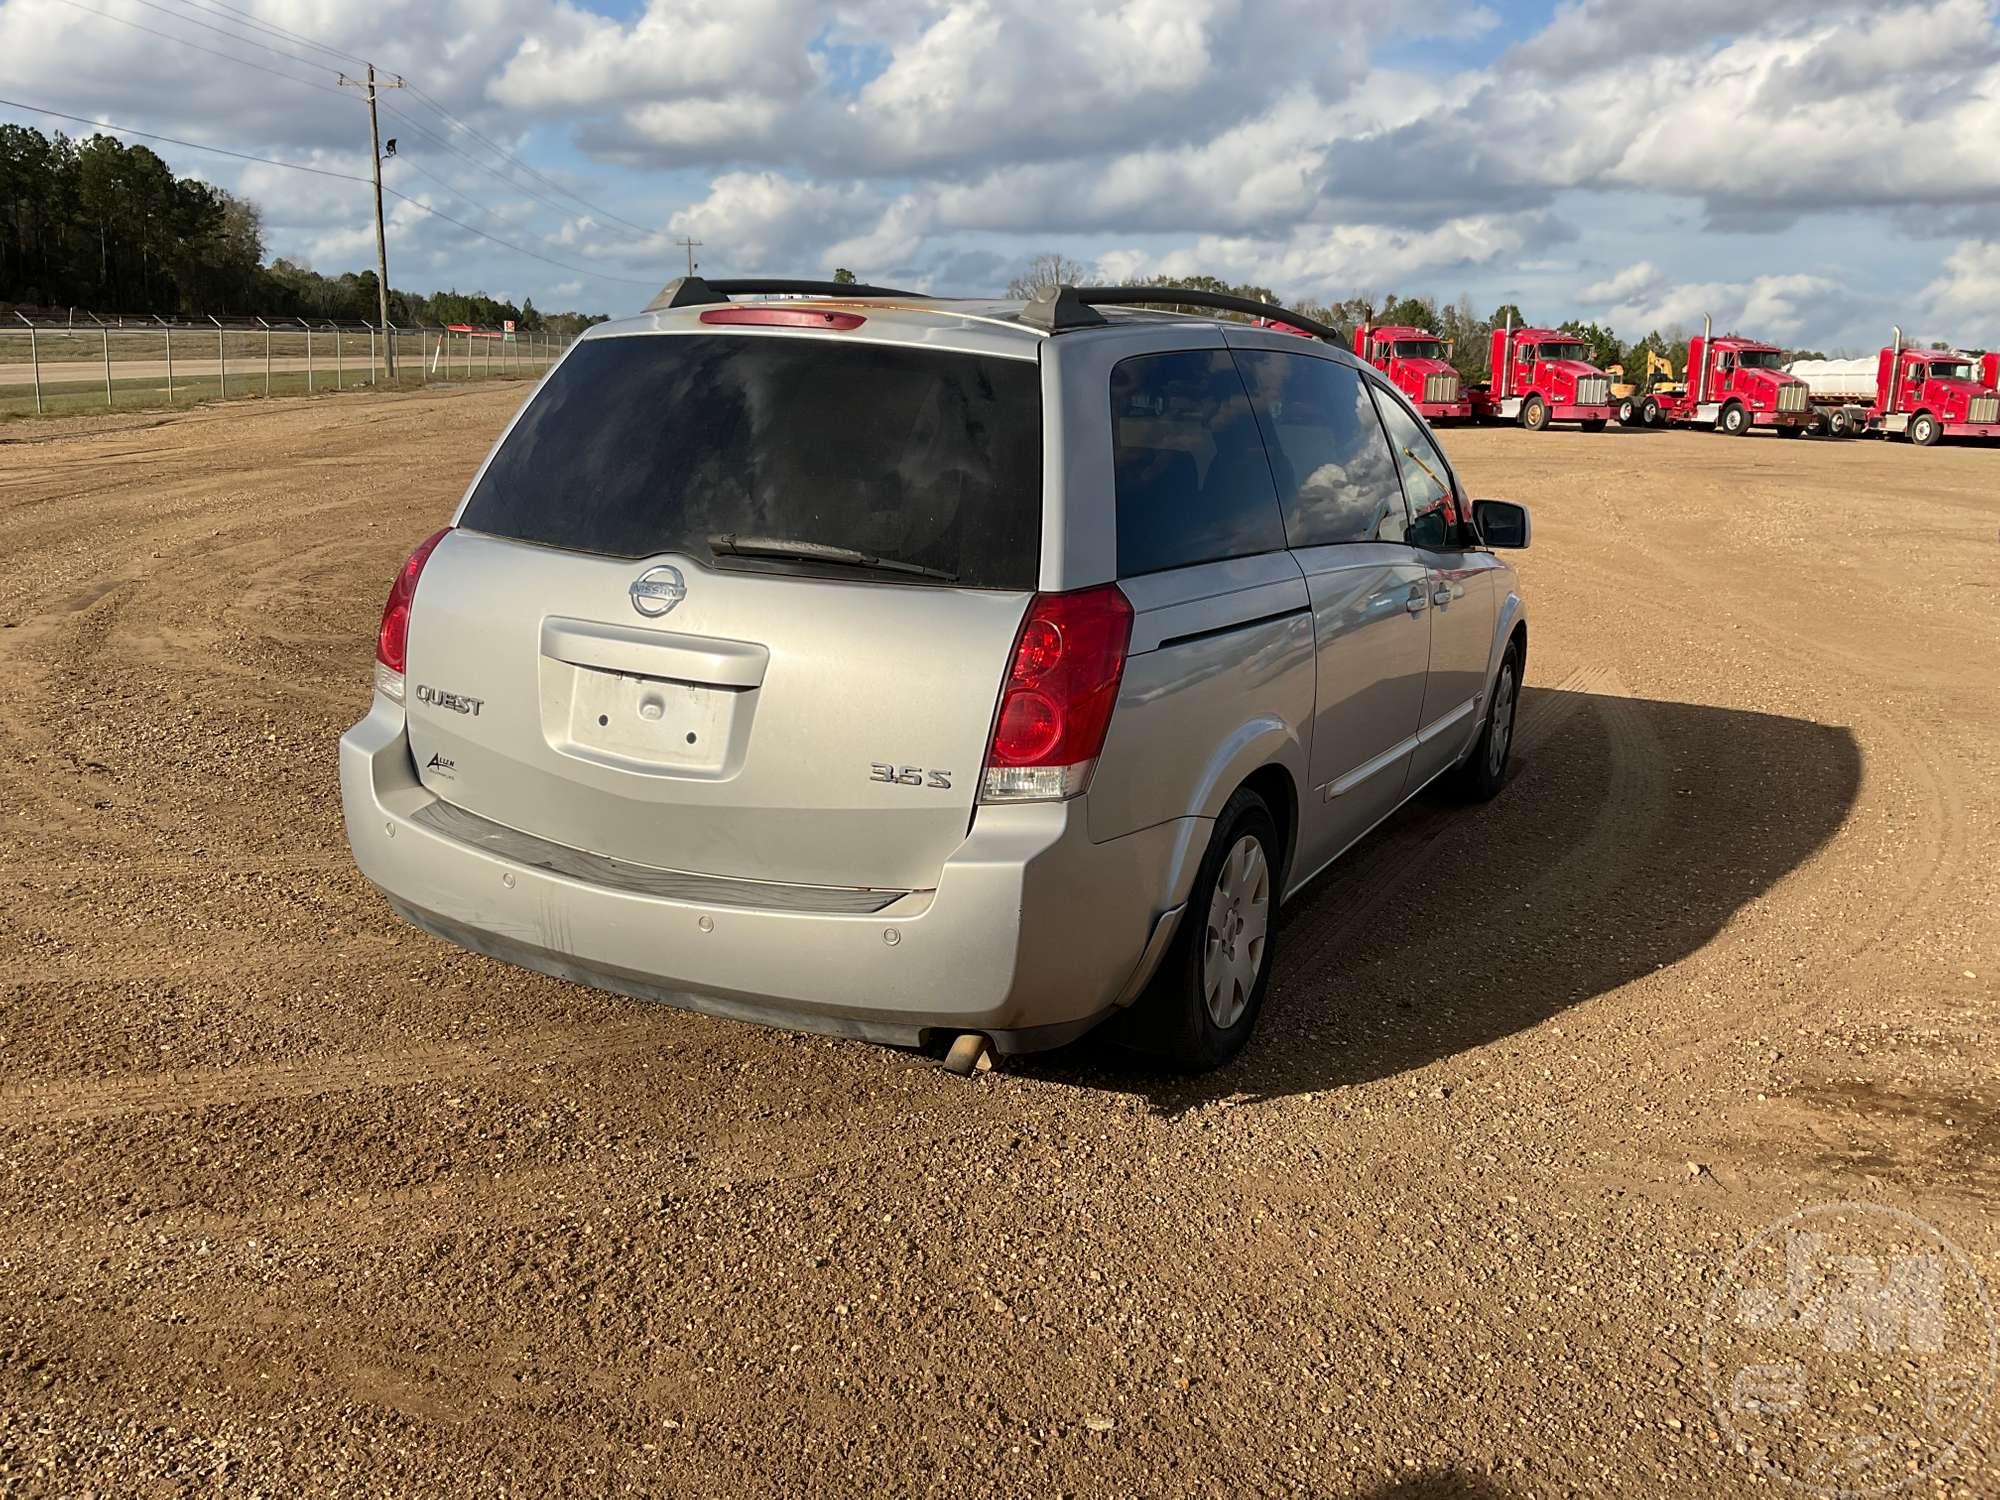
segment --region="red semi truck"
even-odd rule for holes
[[[1799,361],[1790,370],[1810,386],[1817,427],[1836,436],[1876,433],[1906,437],[1920,446],[1933,446],[1945,437],[2000,438],[2000,356],[1989,354],[1978,360],[1971,356],[1905,346],[1901,329],[1897,327],[1891,344],[1883,347],[1873,361]]]
[[[1435,334],[1417,327],[1395,325],[1375,326],[1364,323],[1354,328],[1353,351],[1387,376],[1429,422],[1469,419],[1473,409],[1464,391],[1461,378],[1446,356],[1446,349]]]
[[[1637,416],[1644,425],[1700,425],[1737,437],[1759,426],[1772,427],[1780,436],[1794,438],[1803,435],[1815,420],[1807,384],[1783,369],[1783,352],[1774,346],[1734,336],[1713,337],[1711,320],[1704,318],[1704,333],[1690,342],[1683,392],[1648,395]]]
[[[1483,421],[1516,420],[1529,430],[1542,431],[1555,421],[1576,421],[1584,432],[1603,431],[1611,415],[1610,376],[1590,363],[1586,346],[1573,335],[1550,329],[1513,327],[1511,316],[1505,327],[1493,329],[1490,353],[1490,382],[1473,386],[1469,393],[1473,417]]]

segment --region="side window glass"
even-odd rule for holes
[[[1441,454],[1416,419],[1391,397],[1378,396],[1383,422],[1393,448],[1412,517],[1408,539],[1413,545],[1435,549],[1449,545],[1458,519],[1450,472]]]
[[[1267,448],[1291,546],[1306,547],[1338,543],[1404,540],[1406,517],[1396,461],[1362,377],[1351,367],[1311,356],[1243,349],[1235,353]]]
[[[1110,390],[1114,448],[1119,573],[1128,576],[1283,549],[1286,542],[1269,463],[1241,378],[1228,352],[1203,350],[1137,356],[1120,362],[1111,373]]]

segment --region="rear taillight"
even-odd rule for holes
[[[375,681],[378,690],[398,703],[404,702],[404,675],[407,664],[407,640],[410,611],[420,576],[432,552],[447,534],[449,527],[432,534],[408,558],[393,583],[384,607],[378,632]]]
[[[1133,621],[1132,606],[1114,584],[1069,593],[1037,595],[1031,602],[1016,641],[1008,676],[1000,698],[982,784],[982,802],[1058,800],[1078,795],[1087,788],[1117,697]]]

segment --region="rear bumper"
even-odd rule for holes
[[[935,890],[913,892],[869,914],[835,914],[718,904],[617,889],[501,855],[457,838],[420,814],[438,802],[415,775],[400,707],[378,697],[371,713],[343,737],[339,752],[347,834],[358,866],[408,921],[461,947],[565,979],[677,1007],[778,1026],[914,1047],[942,1034],[983,1031],[1004,1054],[1063,1045],[1135,996],[1163,951],[1207,836],[1207,820],[1181,819],[1098,845],[1089,841],[1083,802],[981,808],[974,830],[943,867]]]

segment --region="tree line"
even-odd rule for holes
[[[198,179],[179,177],[156,152],[100,133],[83,141],[9,123],[0,126],[0,303],[41,311],[75,309],[173,317],[240,316],[374,322],[379,316],[374,270],[328,276],[285,258],[266,264],[262,214],[256,203]],[[390,287],[389,318],[399,325],[468,323],[493,326],[511,318],[522,331],[576,332],[605,316],[576,313],[545,314],[528,299],[519,305],[478,292],[417,293]]]

